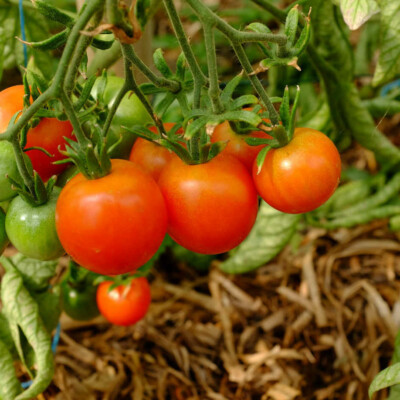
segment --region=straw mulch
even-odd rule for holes
[[[306,232],[298,249],[294,251],[289,247],[275,260],[252,274],[237,276],[226,276],[214,265],[209,274],[199,273],[164,256],[157,267],[152,278],[153,304],[146,319],[131,328],[112,327],[100,318],[85,325],[75,323],[63,317],[63,330],[56,358],[57,367],[52,385],[44,395],[44,399],[71,400],[113,399],[156,400],[174,399],[179,400],[203,399],[320,400],[366,400],[369,383],[378,372],[390,362],[394,339],[400,323],[400,245],[395,234],[388,232],[386,221],[376,221],[371,225],[331,232],[313,229]],[[387,394],[383,390],[375,399],[385,399]]]

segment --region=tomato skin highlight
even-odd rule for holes
[[[244,165],[234,157],[221,154],[205,164],[193,165],[188,165],[178,158],[174,158],[165,168],[160,177],[159,184],[166,202],[169,218],[168,233],[180,245],[192,251],[203,254],[217,254],[226,252],[232,249],[242,242],[247,236],[254,224],[258,209],[257,193],[251,178]]]
[[[175,153],[162,146],[142,138],[137,138],[130,154],[129,160],[141,166],[150,173],[153,178],[158,181],[162,171],[172,158],[177,157]],[[173,123],[164,123],[164,126],[167,132],[172,129],[175,124]],[[154,127],[148,128],[155,133],[159,131]],[[176,133],[183,133],[182,128]]]
[[[228,141],[228,143],[222,153],[231,155],[239,159],[246,167],[251,174],[254,160],[265,145],[252,146],[247,144],[244,139],[247,137],[253,137],[265,139],[272,139],[271,136],[262,131],[254,131],[247,135],[240,135],[234,132],[230,126],[228,121],[226,121],[221,124],[217,125],[211,137],[211,142]],[[270,122],[268,119],[266,122]]]
[[[55,187],[47,203],[39,206],[33,206],[25,201],[19,196],[13,199],[6,214],[6,219],[5,223],[7,235],[10,241],[16,248],[19,252],[28,257],[45,261],[55,259],[63,255],[65,252],[58,238],[55,225],[55,212],[59,189]]]
[[[33,147],[41,147],[50,153],[54,157],[50,157],[39,150],[31,150],[26,153],[32,163],[33,169],[37,171],[41,178],[46,182],[52,175],[57,175],[64,171],[68,166],[68,164],[54,165],[53,162],[67,158],[59,152],[59,147],[64,151],[66,143],[64,137],[74,139],[72,134],[73,128],[69,121],[61,121],[55,118],[42,118],[38,125],[28,131],[26,148]],[[25,92],[23,85],[17,85],[8,88],[0,92],[0,133],[5,132],[14,114],[23,110],[23,99]]]
[[[145,317],[151,302],[151,293],[149,284],[146,278],[141,277],[132,280],[129,286],[119,286],[111,291],[108,290],[113,283],[108,281],[100,283],[97,292],[97,305],[102,315],[110,322],[116,325],[123,326],[128,326],[134,324]]]
[[[334,192],[340,180],[341,166],[340,154],[334,144],[325,134],[310,128],[297,128],[290,143],[282,148],[272,149],[268,152],[259,174],[255,160],[253,167],[253,177],[258,193],[268,204],[280,211],[293,214],[309,212],[324,204]]]
[[[162,242],[166,233],[167,223],[167,216],[165,202],[157,185],[150,175],[134,164],[125,160],[112,160],[112,168],[110,174],[100,179],[88,180],[80,173],[70,180],[61,192],[56,209],[56,223],[58,235],[67,253],[80,265],[92,271],[106,275],[116,275],[134,271],[148,261],[154,254]]]

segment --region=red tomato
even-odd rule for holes
[[[102,315],[110,322],[116,325],[124,326],[128,326],[133,324],[144,318],[148,310],[151,300],[150,286],[146,278],[141,277],[132,280],[129,286],[119,286],[113,290],[109,291],[112,282],[107,281],[100,284],[97,290],[97,305]]]
[[[23,85],[18,85],[7,88],[0,92],[0,134],[6,131],[11,120],[15,113],[23,109],[23,97],[25,93]]]
[[[80,173],[69,181],[60,194],[56,209],[56,227],[59,238],[65,250],[79,264],[95,272],[107,275],[116,275],[133,271],[147,262],[154,254],[160,245],[166,233],[167,225],[167,216],[165,204],[161,193],[155,181],[142,169],[127,160],[112,160],[112,170],[107,176],[94,180],[88,180]]]
[[[251,146],[246,143],[244,139],[246,137],[254,137],[266,139],[272,139],[271,136],[262,131],[254,131],[247,135],[240,135],[234,132],[231,128],[228,121],[226,121],[216,127],[211,137],[211,142],[228,141],[228,143],[223,152],[236,157],[245,165],[247,169],[251,172],[254,160],[260,151],[265,145]],[[269,120],[264,120],[269,123]]]
[[[341,171],[341,161],[339,153],[332,141],[325,134],[310,128],[296,128],[291,142],[282,148],[272,149],[268,152],[261,170],[257,175],[257,164],[255,160],[253,167],[253,176],[256,187],[261,197],[270,205],[280,211],[293,214],[309,212],[320,206],[329,199],[338,185]]]
[[[65,142],[64,137],[73,138],[72,134],[73,128],[69,121],[60,121],[55,118],[43,118],[36,127],[28,131],[26,148],[33,147],[41,147],[54,156],[50,157],[41,151],[37,150],[31,150],[26,153],[32,162],[32,166],[38,173],[45,182],[53,175],[59,174],[67,168],[69,164],[54,165],[53,162],[66,158],[59,151],[59,147],[65,150]],[[6,130],[11,119],[16,112],[23,110],[23,97],[25,93],[23,84],[7,88],[0,93],[0,133]]]
[[[152,175],[152,176],[157,182],[161,173],[167,163],[174,157],[176,157],[175,153],[162,146],[139,137],[135,142],[131,152],[129,160],[141,166]],[[173,123],[164,123],[164,126],[167,131],[171,130],[175,124]],[[154,133],[158,132],[156,127],[149,127]],[[177,133],[183,133],[183,129],[179,129]]]
[[[232,156],[220,155],[205,164],[193,165],[187,165],[177,157],[171,160],[160,176],[159,185],[166,201],[169,218],[168,232],[177,243],[194,252],[205,254],[216,254],[226,252],[235,247],[245,239],[254,224],[258,209],[257,195],[251,177],[242,163]]]
[[[56,161],[67,158],[59,152],[59,148],[65,151],[65,137],[73,140],[73,129],[71,123],[68,121],[61,121],[55,118],[43,118],[37,126],[29,130],[27,137],[27,141],[26,148],[33,147],[42,147],[54,156],[50,157],[41,151],[39,150],[31,150],[26,153],[30,159],[33,167],[44,181],[47,181],[51,176],[61,174],[70,164],[62,164],[58,165],[52,164]]]

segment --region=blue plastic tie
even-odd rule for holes
[[[59,323],[56,329],[56,331],[53,337],[52,344],[52,352],[55,354],[59,343],[61,330],[61,324]],[[21,383],[22,388],[24,389],[28,389],[33,383],[33,381],[31,380],[26,382]]]
[[[380,94],[381,97],[387,96],[390,91],[395,88],[400,87],[400,79],[398,79],[394,81],[390,83],[389,83],[382,88]]]
[[[20,24],[21,32],[23,41],[26,41],[25,19],[24,15],[23,6],[23,0],[19,0],[19,8]],[[27,67],[28,61],[28,53],[27,46],[24,42],[23,44],[24,64],[25,67]]]

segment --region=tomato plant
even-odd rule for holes
[[[97,291],[97,305],[102,315],[110,322],[116,325],[127,326],[134,324],[145,317],[151,302],[151,295],[149,283],[145,277],[139,277],[131,280],[128,284],[118,286],[110,291],[112,282],[107,281],[100,284]]]
[[[176,154],[170,150],[162,146],[147,140],[140,138],[138,138],[132,148],[129,159],[133,162],[141,166],[150,173],[153,178],[158,181],[162,171],[167,164]],[[164,126],[167,132],[176,124],[173,123],[164,123]],[[157,134],[157,129],[154,127],[150,127],[150,130]],[[182,128],[176,133],[183,133]]]
[[[112,121],[110,132],[107,139],[107,145],[110,147],[116,144],[120,139],[122,141],[115,147],[111,153],[111,158],[122,158],[127,159],[134,143],[136,136],[129,132],[123,127],[131,127],[135,125],[145,125],[151,122],[151,118],[141,102],[135,94],[127,93],[119,105]],[[125,82],[122,78],[114,76],[108,76],[104,92],[102,94],[103,102],[111,108],[120,90]],[[99,91],[100,81],[98,78],[92,90],[92,94],[95,98],[99,98]]]
[[[159,247],[167,231],[178,244],[164,256],[175,255],[182,263],[207,268],[215,255],[235,249],[215,264],[226,273],[244,273],[271,261],[297,233],[302,233],[307,226],[346,227],[376,218],[397,216],[400,207],[395,200],[400,188],[400,174],[393,172],[400,163],[400,150],[378,130],[369,110],[377,117],[399,111],[399,94],[389,88],[390,96],[384,95],[386,80],[395,78],[399,73],[397,36],[387,27],[398,14],[390,0],[355,10],[347,2],[307,1],[272,2],[253,0],[259,9],[240,8],[233,13],[216,13],[203,0],[184,1],[184,24],[173,0],[158,1],[136,0],[130,13],[120,0],[86,0],[83,9],[75,14],[55,7],[53,2],[35,1],[29,7],[25,0],[6,7],[0,7],[6,27],[0,34],[0,45],[8,55],[16,43],[7,43],[20,29],[24,43],[19,45],[18,64],[26,60],[22,83],[0,93],[0,201],[13,199],[5,217],[0,210],[0,250],[4,248],[8,238],[21,253],[47,261],[66,253],[85,268],[106,275],[147,274],[166,245]],[[34,399],[50,384],[53,368],[50,335],[36,289],[40,280],[40,296],[51,280],[57,286],[56,262],[30,260],[25,266],[21,259],[1,257],[6,271],[2,278],[2,303],[0,337],[0,365],[0,399]],[[150,302],[149,284],[143,277],[129,281],[125,276],[115,278],[115,290],[108,281],[95,290],[91,282],[67,278],[61,283],[65,311],[75,318],[84,319],[95,316],[94,293],[104,316],[116,324],[129,325],[144,317]],[[343,149],[354,139],[376,155],[377,166],[386,165],[378,175],[389,176],[390,181],[364,187],[350,198],[354,204],[344,210],[341,196],[313,213],[301,216],[326,201],[336,188],[340,173],[340,156],[324,131]],[[153,14],[153,4],[162,3],[170,22],[168,29],[181,49],[164,54],[160,48],[154,52],[152,66],[148,66],[132,44],[140,40],[148,18]],[[355,29],[380,8],[382,19],[381,45],[373,81],[354,78],[371,74],[370,64],[360,69],[359,52],[375,54],[376,40],[363,40],[355,55],[351,52],[359,33],[350,47],[344,23]],[[29,49],[24,37],[24,11],[50,21],[54,28],[41,37],[28,37]],[[28,375],[34,377],[32,387],[23,393],[14,369],[13,346]],[[51,53],[51,59],[57,64],[51,80],[42,77],[37,50]],[[124,78],[110,76],[104,71],[121,57]],[[179,139],[169,133],[173,125],[164,124],[169,117],[184,128]],[[190,43],[186,27],[194,20],[200,28]],[[52,164],[64,158],[76,165],[70,169]],[[236,60],[229,72],[223,57]],[[23,101],[25,90],[32,94],[32,102]],[[263,119],[269,124],[268,133],[261,130]],[[265,201],[283,213],[258,200],[257,189]],[[22,344],[18,337],[19,329],[26,336]],[[58,175],[58,190],[50,176]],[[87,57],[89,47],[94,47],[93,57]],[[1,76],[6,58],[0,61]],[[360,200],[379,187],[373,196]],[[23,110],[11,125],[13,115]],[[134,161],[110,160],[115,157]],[[4,335],[8,325],[12,333]],[[358,93],[361,86],[367,95]],[[176,63],[170,63],[176,53]]]
[[[235,133],[227,120],[221,124],[217,125],[211,137],[211,142],[228,141],[226,148],[224,149],[224,153],[234,156],[242,162],[250,172],[252,171],[253,163],[259,152],[266,145],[250,146],[245,141],[245,137],[255,137],[265,139],[272,139],[272,137],[263,131],[254,130],[250,134],[242,135]]]
[[[59,189],[55,189],[51,195],[48,202],[42,205],[34,206],[26,201],[20,196],[13,199],[7,211],[5,224],[8,237],[11,243],[25,256],[41,260],[52,260],[59,257],[64,254],[64,250],[58,238],[55,223],[55,212]]]
[[[251,177],[242,163],[232,156],[226,156],[222,154],[205,164],[193,165],[188,165],[178,158],[174,158],[165,168],[160,177],[159,184],[166,202],[169,218],[168,233],[177,243],[194,252],[205,254],[216,254],[226,252],[237,246],[249,233],[255,221],[258,207],[257,196]]]
[[[270,205],[278,210],[288,213],[303,213],[311,211],[318,207],[328,200],[335,190],[339,183],[341,168],[341,160],[338,151],[333,143],[327,136],[320,132],[309,128],[296,128],[293,139],[284,147],[270,150],[267,154],[260,172],[258,172],[257,161],[254,162],[253,171],[253,176],[256,187],[261,197]]]
[[[0,208],[0,255],[2,254],[8,243],[8,239],[5,228],[5,215],[4,211]]]
[[[114,275],[133,271],[148,261],[159,247],[166,233],[167,219],[166,207],[160,191],[153,179],[139,167],[128,161],[122,160],[113,160],[111,172],[102,178],[90,180],[79,174],[70,180],[61,192],[57,205],[56,214],[56,222],[57,230],[60,240],[66,251],[77,263],[95,272],[107,275]]]

